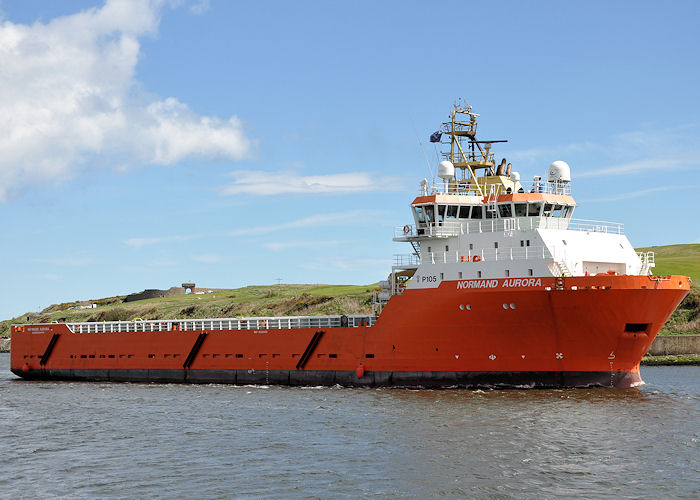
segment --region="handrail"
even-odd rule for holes
[[[229,330],[259,330],[282,329],[319,328],[336,328],[344,326],[343,315],[334,315],[330,316],[293,316],[271,317],[221,318],[128,321],[66,323],[69,329],[75,333],[108,333],[133,332],[186,331]],[[347,315],[347,327],[371,326],[375,324],[376,318],[371,315]]]
[[[468,180],[453,180],[446,182],[442,182],[435,180],[431,183],[421,184],[419,188],[419,194],[423,196],[438,194],[469,195],[483,196],[474,184],[468,182]],[[540,181],[534,181],[529,184],[529,189],[526,189],[524,183],[522,184],[524,192],[542,194],[571,195],[571,183]]]
[[[420,237],[434,237],[441,238],[475,233],[509,231],[517,230],[524,231],[536,229],[553,229],[615,234],[624,234],[624,224],[615,222],[577,219],[562,217],[521,217],[482,219],[470,220],[471,219],[451,220],[427,224],[398,226],[394,228],[394,240],[412,239]]]
[[[655,266],[655,254],[652,250],[647,252],[637,252],[637,256],[640,258],[641,264],[639,272],[640,275],[647,275],[652,274],[652,270]]]
[[[419,255],[414,253],[409,254],[394,254],[394,266],[397,267],[412,266],[416,266],[420,265],[421,260]]]
[[[526,247],[490,248],[477,251],[459,252],[433,252],[425,253],[421,261],[425,264],[465,263],[479,262],[523,260],[535,260],[550,259],[554,258],[552,253],[546,246]]]

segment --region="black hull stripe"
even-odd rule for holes
[[[331,386],[336,385],[352,387],[410,387],[443,388],[453,387],[466,388],[547,388],[570,387],[630,387],[641,382],[640,374],[621,372],[555,372],[551,371],[507,372],[390,371],[368,371],[359,379],[354,371],[286,370],[233,370],[197,369],[38,369],[28,372],[13,370],[15,374],[25,379],[40,380],[61,380],[172,383],[217,383],[247,385]]]

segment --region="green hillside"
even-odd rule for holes
[[[264,286],[250,286],[237,289],[221,290],[212,293],[179,295],[124,303],[125,295],[80,302],[72,302],[52,305],[38,313],[27,313],[15,318],[0,322],[0,336],[8,336],[11,324],[63,322],[106,321],[126,321],[134,318],[151,319],[211,318],[220,317],[317,315],[346,314],[369,314],[371,310],[371,293],[375,285],[362,286],[346,285],[303,285],[285,284]],[[93,303],[98,306],[93,309],[70,309],[77,306]]]
[[[654,269],[654,274],[663,276],[673,274],[690,276],[695,287],[700,286],[700,244],[678,244],[680,245],[657,246],[637,249],[637,251],[653,251],[655,254],[656,267]]]

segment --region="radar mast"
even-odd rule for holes
[[[487,178],[496,175],[494,156],[491,150],[492,143],[508,141],[504,140],[479,141],[476,137],[478,123],[477,119],[480,115],[473,112],[471,107],[461,97],[453,106],[449,121],[443,122],[441,131],[450,137],[450,147],[448,152],[442,152],[442,156],[454,166],[459,172],[455,171],[454,179],[450,184],[450,191],[457,193],[463,191],[476,191],[483,197],[486,185],[490,183]],[[478,178],[476,172],[480,169],[484,169],[483,177]]]

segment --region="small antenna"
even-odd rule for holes
[[[434,178],[431,167],[422,143],[416,129],[412,119],[411,120],[411,124],[422,151],[428,167],[430,174],[430,178],[434,180]]]

